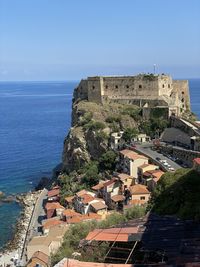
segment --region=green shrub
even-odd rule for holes
[[[111,150],[110,150],[106,152],[100,157],[99,162],[99,166],[101,170],[114,170],[115,168],[116,160],[117,156],[115,152]]]
[[[83,126],[84,130],[93,130],[95,131],[102,130],[106,127],[104,123],[99,121],[92,121],[94,120],[91,121]]]
[[[118,115],[111,115],[113,116],[109,116],[106,118],[106,122],[108,123],[112,123],[115,122],[120,123],[121,121],[121,117]]]

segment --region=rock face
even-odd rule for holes
[[[63,171],[70,172],[76,170],[91,160],[98,160],[101,155],[107,151],[109,142],[109,136],[111,132],[118,130],[122,130],[128,127],[137,127],[137,124],[133,118],[127,114],[123,114],[124,106],[126,105],[112,103],[103,105],[92,102],[85,100],[80,100],[75,97],[73,100],[72,111],[72,126],[67,136],[64,141],[63,157]]]

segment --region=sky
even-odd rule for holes
[[[146,72],[153,72],[153,65],[156,64],[156,73],[168,73],[177,78],[200,78],[200,0],[194,0],[70,0],[0,0],[0,81],[76,80],[95,75],[128,75]]]

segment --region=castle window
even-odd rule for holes
[[[95,89],[95,86],[92,86],[92,89]]]
[[[184,91],[182,91],[182,94],[184,94]]]
[[[142,87],[142,85],[139,85],[140,90]]]
[[[170,88],[170,84],[168,84],[168,88]]]
[[[182,98],[181,101],[184,102],[184,98]]]
[[[126,85],[126,88],[129,88],[129,85]]]
[[[162,87],[164,88],[165,87],[164,83]]]
[[[118,89],[118,85],[116,85],[115,88]]]
[[[105,88],[108,89],[108,85],[106,85]]]

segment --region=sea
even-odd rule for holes
[[[63,142],[71,123],[71,111],[73,90],[76,86],[78,82],[0,82],[0,190],[8,195],[22,193],[33,189],[42,176],[50,177],[52,173],[52,169],[61,162]],[[12,238],[16,221],[20,214],[21,208],[17,203],[5,203],[0,205],[0,249],[8,240]],[[200,79],[189,79],[192,110],[200,119]]]

